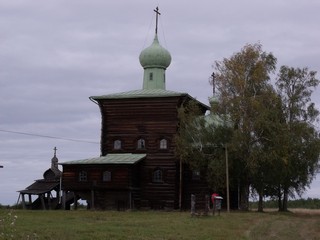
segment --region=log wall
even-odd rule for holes
[[[174,137],[177,132],[178,122],[177,110],[182,101],[181,97],[167,97],[165,98],[150,98],[128,99],[111,99],[99,101],[102,117],[101,150],[103,156],[109,153],[147,153],[146,159],[142,162],[140,170],[140,206],[147,208],[160,209],[165,207],[172,208],[176,207],[178,202],[177,186],[178,182],[177,159],[175,156],[175,148]],[[156,169],[160,169],[163,174],[163,181],[154,183],[152,180],[152,174]],[[137,143],[139,139],[145,139],[145,149],[139,149]],[[160,149],[160,139],[167,139],[167,149]],[[121,149],[114,149],[114,140],[121,140]]]
[[[179,194],[180,188],[179,171],[179,160],[175,155],[175,143],[174,138],[178,130],[178,109],[183,102],[191,100],[184,95],[176,97],[161,97],[129,99],[103,99],[97,100],[102,115],[101,140],[101,155],[104,156],[110,153],[147,153],[146,158],[137,164],[133,165],[63,165],[63,190],[71,191],[88,200],[90,204],[96,208],[106,209],[113,208],[129,208],[173,209],[179,207]],[[183,189],[182,206],[189,207],[190,193],[204,193],[206,189],[202,182],[193,182],[189,175],[183,174],[186,185]],[[113,174],[111,182],[102,182],[104,171],[109,171]],[[82,170],[87,172],[87,182],[79,181],[79,174]],[[156,170],[160,170],[162,177],[158,182],[154,180],[153,175]],[[161,149],[159,143],[164,138],[167,142],[167,149]],[[144,139],[146,148],[138,148],[138,139]],[[114,142],[120,139],[121,145],[120,149],[115,149]]]

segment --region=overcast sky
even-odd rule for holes
[[[207,104],[212,91],[208,82],[214,61],[229,57],[248,43],[262,43],[264,51],[271,52],[278,58],[278,67],[285,65],[296,67],[307,67],[320,73],[319,59],[320,53],[320,33],[319,29],[320,15],[320,1],[316,0],[303,1],[299,0],[204,0],[200,1],[164,0],[138,0],[132,1],[110,0],[0,0],[0,164],[5,167],[0,169],[0,204],[14,204],[19,196],[16,191],[21,190],[42,177],[43,172],[50,167],[54,147],[58,147],[57,156],[60,162],[98,156],[100,152],[99,142],[101,118],[98,106],[89,100],[89,96],[142,89],[143,71],[138,59],[141,50],[150,45],[153,39],[155,20],[153,9],[158,5],[161,13],[159,24],[159,39],[161,44],[169,50],[172,56],[172,62],[167,71],[167,89],[187,93]],[[304,196],[320,198],[320,175]],[[85,141],[81,142],[17,134],[3,131],[22,132]],[[316,89],[313,99],[320,109],[320,90]]]

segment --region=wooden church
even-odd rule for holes
[[[198,199],[204,199],[205,194],[210,194],[207,184],[198,172],[189,170],[187,166],[181,163],[175,152],[175,143],[174,138],[179,129],[178,109],[192,100],[196,101],[202,110],[203,114],[210,108],[206,105],[192,98],[189,94],[166,90],[166,70],[171,62],[171,55],[165,48],[161,46],[158,39],[157,26],[152,44],[141,52],[139,59],[144,71],[142,89],[99,96],[93,96],[89,99],[96,103],[100,109],[102,121],[101,130],[101,157],[70,161],[61,163],[63,168],[62,179],[62,188],[64,195],[74,193],[75,199],[87,200],[90,209],[185,209],[190,207],[191,194],[195,194]],[[155,9],[157,18],[159,12]],[[67,207],[65,201],[63,205]]]
[[[21,196],[21,201],[23,209],[37,210],[40,209],[44,210],[49,209],[61,209],[61,198],[60,194],[61,182],[61,176],[62,174],[58,167],[58,159],[56,153],[57,148],[54,148],[54,155],[51,161],[51,167],[45,171],[44,171],[43,175],[43,179],[36,180],[30,185],[23,190],[18,191],[19,193],[18,203]],[[69,199],[65,198],[66,201],[69,201],[70,204],[74,202],[73,194],[69,194]],[[28,198],[26,199],[26,195]]]

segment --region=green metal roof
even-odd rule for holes
[[[148,68],[153,67],[158,68],[162,68],[166,69],[170,64],[171,62],[171,56],[169,52],[164,48],[161,46],[158,40],[157,33],[154,38],[154,40],[152,44],[141,52],[139,58],[140,64],[141,64],[143,68]]]
[[[224,123],[223,119],[219,116],[215,114],[211,113],[209,114],[204,116],[204,118],[206,126],[214,125],[215,126],[224,125]]]
[[[59,163],[62,165],[70,165],[75,164],[73,165],[82,164],[134,164],[146,157],[146,154],[138,154],[127,153],[123,154],[108,154],[105,156],[93,158],[91,158],[79,160],[68,161],[63,163]]]
[[[141,90],[135,90],[126,92],[116,93],[106,95],[98,96],[91,96],[90,99],[96,99],[94,100],[105,99],[114,99],[133,98],[139,98],[158,97],[169,97],[178,96],[189,95],[186,93],[182,93],[171,91],[166,90],[162,89],[143,89]]]
[[[149,98],[166,97],[170,97],[185,96],[196,101],[200,104],[206,109],[210,109],[207,105],[202,103],[189,95],[189,94],[185,93],[177,92],[161,89],[144,89],[140,90],[135,90],[126,92],[116,93],[98,96],[94,96],[88,97],[92,100],[116,99],[123,99],[144,98]]]

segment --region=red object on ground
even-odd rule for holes
[[[220,195],[216,193],[213,193],[211,196],[212,203],[214,204],[215,197]]]

